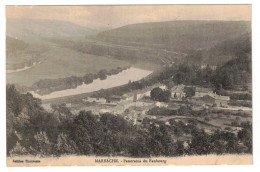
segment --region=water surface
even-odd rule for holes
[[[106,80],[95,79],[92,83],[88,84],[83,83],[83,84],[72,89],[67,89],[53,92],[49,94],[45,95],[40,95],[34,92],[30,92],[32,93],[34,97],[42,99],[50,99],[62,97],[75,95],[92,92],[97,91],[102,89],[106,89],[123,85],[127,84],[130,81],[138,81],[152,73],[152,71],[145,70],[132,67],[131,68],[124,70],[121,72],[115,75],[107,76]]]

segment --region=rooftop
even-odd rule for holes
[[[194,91],[199,92],[208,93],[213,91],[209,88],[196,87],[196,90]]]

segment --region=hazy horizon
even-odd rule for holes
[[[6,19],[35,19],[50,20],[67,21],[82,26],[92,28],[114,28],[132,24],[155,22],[180,21],[204,20],[207,21],[251,21],[251,5],[131,5],[127,6],[6,6]]]

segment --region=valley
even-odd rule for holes
[[[112,28],[101,30],[80,26],[69,22],[53,20],[9,19],[7,23],[6,73],[7,87],[7,109],[8,125],[12,126],[8,136],[12,142],[8,147],[9,154],[14,154],[18,143],[25,138],[33,142],[39,138],[45,138],[44,147],[52,149],[45,155],[65,155],[69,154],[86,155],[105,155],[138,157],[153,156],[173,156],[232,153],[252,153],[252,80],[251,37],[250,22],[244,21],[176,21],[132,24],[117,28]],[[31,143],[26,142],[23,146],[33,153],[38,152],[31,149]],[[62,148],[56,152],[56,148],[64,143],[68,149]]]

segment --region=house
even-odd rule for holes
[[[42,104],[42,107],[48,112],[52,112],[53,109],[52,108],[51,104]]]
[[[161,90],[166,90],[167,89],[166,85],[160,85],[159,88],[163,89]]]
[[[193,103],[194,104],[204,106],[208,105],[206,106],[213,106],[215,103],[215,99],[212,97],[208,95],[206,95],[202,97],[192,97],[192,99],[191,99]]]
[[[211,65],[201,65],[201,69],[206,69],[208,67],[212,70],[216,70],[217,68],[217,66]]]
[[[96,102],[96,98],[88,97],[86,99],[82,99],[82,101],[86,103],[87,102],[92,102],[90,103],[95,102]]]
[[[213,94],[213,91],[211,89],[207,88],[196,87],[195,90],[195,96],[193,97],[201,97],[211,94]]]
[[[153,85],[140,90],[136,90],[125,94],[122,96],[122,99],[128,101],[128,100],[135,101],[139,100],[145,97],[150,97],[150,94],[151,90],[157,87],[160,87],[162,89],[166,89],[166,86],[161,84],[155,84]]]
[[[172,87],[171,92],[171,97],[178,100],[182,100],[183,97],[186,97],[186,92],[185,94],[184,89],[185,85],[179,85]]]
[[[165,121],[165,125],[171,126],[170,125],[169,121],[168,120],[166,123]]]
[[[98,98],[86,97],[88,98],[82,100],[83,102],[87,102],[94,103],[92,102],[99,103],[106,103],[106,99],[102,98]]]
[[[67,108],[71,108],[72,106],[72,104],[71,103],[67,103],[66,106]]]
[[[197,87],[195,91],[195,95],[192,99],[194,104],[207,105],[211,106],[215,105],[219,107],[224,107],[228,106],[228,101],[230,100],[229,96],[224,96],[218,95],[209,89],[207,88],[199,88]]]
[[[228,101],[230,100],[229,96],[223,96],[219,95],[221,96],[217,95],[215,98],[215,102],[216,106],[221,107],[227,107],[228,105]]]
[[[106,103],[106,99],[104,98],[96,98],[96,101],[99,103]]]
[[[123,97],[117,96],[113,96],[108,100],[106,101],[110,103],[111,102],[120,102],[122,98]]]
[[[149,102],[140,101],[136,102],[135,102],[134,106],[139,107],[144,107],[153,105],[153,102]]]
[[[98,112],[103,113],[109,113],[113,111],[110,109],[100,109],[100,111]]]
[[[155,105],[158,107],[167,107],[168,105],[168,104],[161,102],[155,102]]]
[[[152,91],[149,90],[144,90],[141,92],[135,92],[133,98],[133,100],[134,102],[141,99],[145,97],[149,97],[150,96],[150,92]]]
[[[213,105],[215,103],[215,99],[212,97],[208,95],[206,95],[201,98],[201,99],[205,104],[209,105]]]

